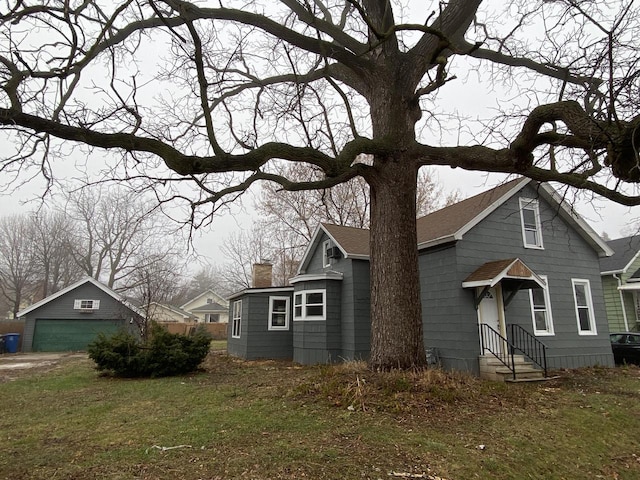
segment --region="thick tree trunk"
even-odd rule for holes
[[[371,274],[371,349],[370,366],[376,369],[405,369],[424,366],[426,362],[423,336],[417,250],[416,223],[416,195],[417,167],[397,158],[378,161],[379,169],[371,184],[370,270]]]

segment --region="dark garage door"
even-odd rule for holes
[[[79,351],[86,350],[88,344],[95,339],[100,332],[107,334],[115,333],[125,323],[121,320],[77,320],[55,319],[37,319],[35,323],[35,329],[32,350],[45,352],[60,351]]]

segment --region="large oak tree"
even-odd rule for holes
[[[640,118],[637,114],[639,72],[637,42],[640,16],[631,0],[594,1],[586,0],[495,1],[465,0],[403,2],[394,0],[320,0],[238,1],[127,0],[112,2],[93,0],[6,1],[1,15],[0,74],[2,89],[0,120],[16,148],[5,156],[2,171],[13,172],[35,166],[50,180],[61,157],[80,144],[119,152],[120,164],[107,173],[156,187],[160,200],[190,201],[195,223],[260,180],[273,181],[286,190],[329,188],[360,175],[370,186],[372,367],[407,367],[424,363],[415,227],[417,170],[424,165],[447,165],[466,169],[524,175],[540,181],[554,181],[593,192],[628,206],[640,203],[636,185],[639,180]],[[480,86],[493,88],[501,81],[513,89],[498,100],[495,119],[480,119],[484,129],[473,130],[470,119],[459,118],[460,134],[451,138],[441,135],[451,116],[444,95],[451,87],[462,86],[466,66],[471,66]],[[295,182],[278,174],[274,162],[306,162],[325,173],[322,179]],[[196,195],[183,186],[190,181],[199,186]],[[373,157],[371,164],[357,161],[362,153]]]

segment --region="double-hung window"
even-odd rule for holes
[[[277,297],[270,297],[269,306],[269,319],[268,330],[289,330],[289,307],[290,301],[289,297]]]
[[[534,331],[535,335],[553,335],[554,332],[551,309],[548,280],[546,276],[541,276],[545,283],[545,287],[540,289],[540,287],[529,290],[530,294],[530,300]]]
[[[323,267],[329,267],[331,266],[331,262],[329,254],[329,250],[331,247],[331,240],[327,240],[323,242],[322,249]]]
[[[520,208],[523,240],[525,248],[543,248],[542,231],[540,220],[538,200],[520,198]]]
[[[241,334],[242,305],[242,300],[238,300],[233,303],[232,314],[232,338],[240,338]]]
[[[326,290],[307,290],[294,293],[294,320],[326,320]]]
[[[578,331],[579,335],[597,335],[589,280],[576,279],[572,279],[574,297]]]

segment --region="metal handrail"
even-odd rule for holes
[[[482,356],[487,351],[499,360],[503,365],[507,367],[512,374],[515,381],[516,377],[516,373],[514,359],[514,348],[507,339],[489,325],[485,324],[480,324],[481,338],[481,342]]]
[[[544,370],[544,376],[546,379],[548,370],[547,367],[546,345],[535,337],[521,326],[516,324],[510,324],[510,339],[509,343],[516,349],[523,353],[526,356],[534,363]]]

